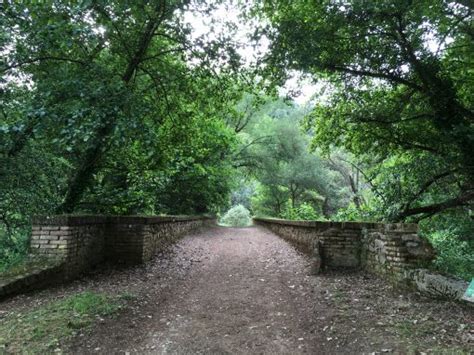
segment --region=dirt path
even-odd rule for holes
[[[472,309],[452,303],[429,300],[413,294],[401,294],[377,278],[361,273],[328,273],[317,276],[309,276],[309,258],[275,235],[259,227],[234,229],[216,227],[184,238],[168,252],[144,266],[121,270],[105,270],[70,285],[28,296],[20,297],[9,302],[11,307],[28,307],[44,300],[87,289],[120,294],[126,293],[135,295],[128,308],[117,318],[107,319],[96,326],[91,334],[80,334],[70,343],[64,344],[67,352],[82,354],[87,353],[230,354],[351,354],[424,352],[459,349],[468,352],[474,337],[474,317]]]
[[[256,229],[240,229],[214,230],[211,236],[192,241],[194,245],[199,244],[202,249],[208,252],[190,278],[190,282],[177,290],[176,298],[164,307],[163,317],[170,323],[161,331],[146,338],[145,345],[154,346],[161,353],[285,353],[304,352],[313,348],[320,339],[316,334],[310,332],[314,321],[308,314],[308,310],[305,304],[310,295],[309,278],[306,273],[307,260],[272,235]]]

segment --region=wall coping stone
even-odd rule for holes
[[[89,215],[55,215],[51,216],[34,216],[32,219],[32,224],[40,226],[73,226],[86,225],[109,224],[140,224],[144,225],[151,224],[156,224],[170,222],[215,219],[211,216],[188,216],[184,215],[168,216],[133,216],[129,215],[125,216],[90,215]]]
[[[197,216],[177,215],[174,216],[114,216],[108,217],[108,223],[117,224],[157,224],[169,222],[187,221],[202,220],[211,220],[215,217],[207,216]]]
[[[370,229],[391,231],[414,232],[418,232],[418,225],[413,223],[391,223],[369,222],[336,222],[314,221],[288,220],[273,218],[252,218],[256,221],[285,225],[310,228],[327,229],[331,228],[361,230],[364,229]]]

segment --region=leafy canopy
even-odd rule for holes
[[[329,0],[313,2],[312,1],[262,1],[257,3],[256,12],[262,14],[271,24],[264,33],[273,40],[264,71],[267,77],[283,82],[289,70],[300,70],[327,84],[331,91],[327,101],[319,102],[305,124],[314,135],[313,146],[321,147],[328,151],[335,146],[343,147],[360,159],[362,166],[369,166],[368,178],[383,191],[382,208],[390,220],[403,220],[412,216],[419,220],[450,208],[466,206],[474,199],[474,130],[472,70],[474,48],[472,38],[472,8],[464,2],[436,0],[407,1],[403,0],[342,2]]]

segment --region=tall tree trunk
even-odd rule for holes
[[[296,188],[293,188],[293,186],[290,186],[290,193],[291,205],[292,209],[294,209],[296,205]]]
[[[323,202],[322,208],[322,212],[324,216],[325,217],[329,219],[330,217],[330,213],[329,198],[327,197],[326,196]]]
[[[105,152],[107,151],[107,146],[118,122],[116,117],[109,117],[104,118],[101,126],[96,133],[95,138],[92,143],[83,155],[82,162],[71,179],[62,204],[56,210],[57,213],[69,213],[73,212],[93,178],[94,174],[98,171]],[[149,20],[139,39],[134,56],[130,59],[122,77],[125,86],[130,88],[130,83],[135,74],[149,47],[155,32],[164,18],[165,9],[162,5],[157,10],[155,16]],[[126,103],[123,103],[119,110],[124,111]]]
[[[404,51],[408,62],[412,65],[414,70],[421,82],[421,91],[427,96],[434,113],[434,118],[433,122],[437,129],[456,138],[457,145],[463,160],[463,167],[470,178],[474,178],[474,144],[474,140],[472,136],[472,125],[474,121],[474,114],[470,109],[463,106],[458,100],[454,84],[452,80],[440,74],[441,63],[437,60],[427,63],[423,62],[417,58],[415,51],[406,36],[405,29],[402,18],[398,17],[398,26],[399,44]]]

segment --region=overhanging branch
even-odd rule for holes
[[[334,65],[325,65],[324,68],[331,71],[340,72],[346,73],[358,76],[376,78],[388,80],[388,81],[406,85],[407,86],[413,88],[417,90],[422,90],[422,87],[411,81],[407,80],[395,75],[387,73],[374,72],[366,70],[361,70],[345,67]]]
[[[405,220],[407,217],[421,215],[423,215],[417,218],[417,221],[427,217],[446,210],[449,209],[464,206],[468,204],[474,200],[474,190],[469,190],[471,191],[465,192],[454,198],[447,200],[443,202],[410,209],[405,210],[395,217],[394,221],[399,222]]]

